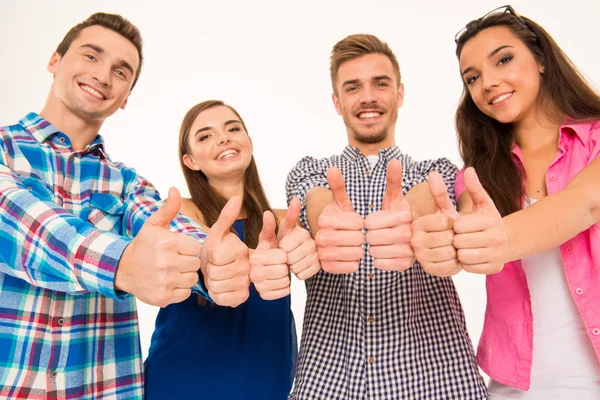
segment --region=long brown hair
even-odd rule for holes
[[[536,60],[544,68],[537,100],[539,109],[547,110],[549,118],[559,124],[565,116],[578,122],[591,121],[600,118],[600,96],[590,86],[582,75],[549,34],[535,22],[523,16],[522,21],[512,13],[504,13],[469,22],[466,27],[466,31],[457,41],[456,55],[459,59],[465,43],[484,29],[495,26],[505,26],[528,47]],[[463,79],[463,93],[455,118],[461,156],[466,166],[474,167],[483,186],[494,201],[502,216],[521,210],[525,190],[522,184],[525,173],[512,159],[512,149],[516,139],[512,124],[504,124],[486,115],[477,108]]]
[[[180,130],[179,141],[179,156],[182,170],[193,202],[202,214],[205,224],[210,227],[216,222],[227,200],[209,185],[206,175],[201,171],[196,171],[189,168],[183,163],[183,156],[189,153],[189,134],[193,123],[202,112],[212,108],[221,106],[229,108],[239,119],[246,133],[248,132],[243,120],[237,111],[232,107],[219,100],[209,100],[198,104],[191,108],[184,117]],[[244,226],[244,237],[246,245],[250,248],[255,248],[258,243],[258,239],[262,226],[262,218],[264,211],[272,211],[259,177],[253,155],[245,172],[244,179],[244,192],[242,210],[246,216],[246,222]]]

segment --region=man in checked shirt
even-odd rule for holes
[[[171,189],[167,202],[161,208],[159,195],[152,185],[133,170],[108,158],[99,131],[106,118],[125,106],[140,73],[142,62],[142,39],[136,27],[118,15],[97,13],[71,29],[50,59],[48,67],[54,78],[46,103],[40,114],[30,113],[15,125],[0,130],[0,398],[37,399],[143,399],[143,369],[134,296],[149,304],[163,306],[186,299],[193,290],[221,305],[237,306],[249,296],[248,248],[228,230],[240,211],[241,199],[232,198],[207,236],[199,226],[178,213],[181,199],[176,189]]]
[[[294,389],[289,399],[302,400],[333,399],[353,400],[376,399],[482,399],[486,397],[485,384],[478,371],[460,302],[451,279],[427,275],[415,259],[411,245],[411,221],[437,210],[427,182],[428,174],[434,170],[442,174],[448,192],[452,194],[457,168],[446,159],[415,162],[395,145],[395,128],[398,108],[402,106],[404,90],[396,57],[386,43],[371,35],[352,35],[334,45],[331,57],[332,100],[338,114],[342,116],[347,130],[348,144],[341,154],[320,160],[304,157],[289,174],[286,186],[288,201],[297,196],[303,203],[301,220],[315,238],[323,270],[307,281],[307,303]],[[445,195],[446,187],[441,183],[441,190]]]

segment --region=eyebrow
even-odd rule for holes
[[[134,75],[134,71],[132,67],[129,63],[124,60],[118,58],[117,62],[117,66],[127,69],[132,75]],[[97,53],[101,55],[105,53],[104,49],[96,45],[92,44],[85,44],[79,47],[82,48],[89,48],[93,50]]]
[[[194,135],[194,137],[198,134],[205,131],[212,129],[212,126],[207,126],[197,130]],[[226,126],[230,124],[237,123],[241,124],[242,123],[238,120],[229,120],[224,123],[224,126]]]
[[[495,55],[502,50],[506,48],[513,48],[513,46],[508,45],[504,45],[502,46],[501,46],[491,52],[490,53],[487,58],[489,59],[493,57]],[[474,67],[468,67],[463,71],[461,75],[463,76],[474,69]]]

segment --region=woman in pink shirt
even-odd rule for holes
[[[600,96],[587,84],[578,71],[546,31],[530,19],[520,16],[508,5],[469,23],[456,37],[457,51],[465,91],[455,117],[461,153],[467,169],[457,175],[456,192],[460,216],[448,206],[450,201],[437,175],[430,176],[430,186],[441,212],[413,222],[413,243],[417,258],[427,272],[441,276],[453,275],[462,269],[487,275],[487,303],[484,327],[478,347],[478,364],[491,377],[489,399],[600,399],[600,159]]]

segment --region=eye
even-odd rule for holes
[[[209,138],[211,136],[208,134],[204,134],[199,136],[198,141],[201,142]]]
[[[377,82],[375,86],[378,87],[387,87],[389,86],[387,82]]]
[[[467,79],[466,80],[467,85],[471,85],[471,84],[475,83],[475,82],[479,77],[479,75],[473,75],[473,76]]]
[[[121,70],[117,70],[119,69],[115,70],[115,73],[121,77],[123,78],[127,78],[127,75]]]
[[[346,88],[346,92],[350,92],[358,90],[358,86],[350,86]]]
[[[85,54],[85,57],[92,61],[96,61],[96,57],[90,54]]]
[[[498,63],[498,65],[503,65],[511,61],[513,57],[511,56],[508,56],[501,58]]]
[[[241,131],[240,127],[233,127],[229,129],[228,132],[237,132]]]

